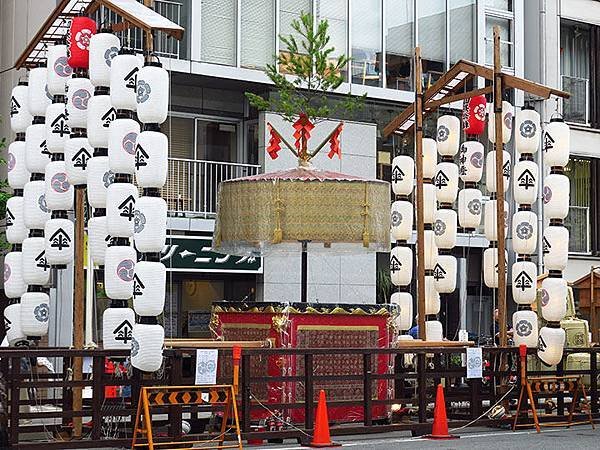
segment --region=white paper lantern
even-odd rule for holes
[[[125,350],[130,348],[131,344],[133,327],[135,323],[135,312],[130,308],[107,308],[104,313],[102,318],[103,340],[103,348],[106,350]]]
[[[67,97],[66,110],[68,118],[68,123],[71,128],[87,128],[87,116],[88,104],[94,92],[94,88],[89,79],[87,78],[70,78],[67,83]]]
[[[523,160],[517,162],[514,166],[513,189],[514,195],[514,199],[517,204],[526,204],[530,205],[535,203],[537,199],[539,171],[538,165],[533,161],[527,160]]]
[[[391,304],[397,305],[398,309],[398,314],[395,318],[396,327],[400,330],[404,331],[408,330],[412,327],[413,317],[413,300],[412,295],[408,292],[396,292],[391,295]]]
[[[451,162],[442,162],[437,165],[436,174],[433,181],[434,185],[436,188],[436,198],[439,203],[453,203],[456,199],[458,191],[459,169],[457,165]]]
[[[564,329],[558,328],[542,327],[539,332],[537,355],[544,364],[551,366],[558,364],[562,358],[566,335]]]
[[[87,137],[82,137],[78,135],[74,135],[65,143],[65,161],[68,178],[70,183],[75,186],[80,185],[85,185],[87,182],[87,172],[89,161],[92,157],[93,153],[93,149],[88,140]]]
[[[108,187],[107,194],[107,203],[106,212],[108,223],[108,231],[111,236],[116,237],[129,237],[133,236],[134,230],[136,202],[138,198],[138,191],[134,184],[128,183],[113,183]]]
[[[535,263],[531,261],[517,261],[512,266],[512,274],[511,276],[513,300],[518,304],[523,305],[530,305],[536,301],[537,285],[536,287],[537,273],[537,267]]]
[[[427,275],[425,278],[425,315],[434,315],[439,313],[440,309],[440,298],[439,294],[436,289],[435,284],[435,280],[433,276]]]
[[[30,173],[27,169],[26,154],[26,141],[14,141],[8,146],[7,163],[7,180],[11,189],[23,189],[25,185],[30,179]]]
[[[44,233],[46,254],[47,263],[51,265],[65,265],[74,261],[74,226],[73,222],[65,218],[55,218],[49,220],[46,224]]]
[[[395,156],[392,162],[392,175],[391,173],[392,189],[395,195],[410,195],[413,191],[415,167],[414,159],[409,156],[405,155]],[[144,131],[140,137],[145,133]]]
[[[106,197],[108,188],[114,181],[115,174],[109,169],[108,156],[95,156],[90,159],[87,171],[87,182],[88,186],[87,193],[88,203],[94,208],[106,208]]]
[[[546,219],[564,219],[568,216],[569,208],[570,184],[569,178],[565,175],[561,174],[551,173],[545,177],[544,182],[543,194],[544,208],[544,215]]]
[[[547,277],[542,281],[541,294],[542,317],[547,321],[558,322],[563,319],[566,314],[567,308],[568,285],[566,280],[562,278]]]
[[[511,138],[513,121],[514,109],[512,105],[507,101],[502,101],[502,131],[503,143],[505,144],[509,142]],[[488,105],[488,137],[491,143],[495,143],[495,122],[494,105],[493,102]]]
[[[74,190],[69,181],[66,170],[66,165],[64,161],[52,161],[46,166],[45,177],[45,197],[47,208],[51,210],[69,210],[73,209]]]
[[[429,183],[423,183],[423,194],[424,210],[423,214],[424,218],[424,223],[428,224],[432,224],[435,219],[436,203],[436,188],[433,184]]]
[[[137,98],[136,91],[138,74],[143,61],[135,55],[128,53],[118,54],[112,61],[110,73],[110,90],[111,102],[116,109],[125,109],[135,111],[137,107]]]
[[[156,253],[161,252],[164,247],[166,240],[167,205],[165,200],[159,197],[152,197],[142,196],[137,200],[135,205],[134,230],[134,241],[136,249],[142,253]]]
[[[45,198],[45,180],[37,180],[35,181],[31,181],[26,184],[23,191],[24,205],[24,222],[26,227],[30,229],[43,229],[46,221],[50,219],[50,211],[47,206]]]
[[[101,265],[105,265],[105,259],[106,251],[110,237],[108,233],[106,216],[99,216],[97,217],[93,217],[88,220],[88,243],[91,257],[94,264]]]
[[[143,123],[151,123],[162,124],[166,119],[168,114],[169,104],[169,77],[168,73],[159,62],[148,62],[139,71],[137,81],[137,93],[136,97],[137,103],[137,113],[139,120]]]
[[[414,213],[414,208],[411,202],[404,200],[392,202],[391,211],[391,230],[392,238],[397,241],[408,240],[411,238],[413,229]]]
[[[412,280],[413,270],[413,253],[411,248],[407,246],[396,246],[392,248],[390,255],[390,276],[392,284],[396,286],[406,286],[410,284]]]
[[[139,370],[146,372],[156,372],[162,365],[162,355],[164,344],[164,330],[161,325],[135,324],[133,328],[131,350],[131,360],[132,366]]]
[[[46,67],[38,67],[30,70],[29,74],[28,89],[27,91],[28,99],[27,103],[29,112],[32,116],[45,116],[48,105],[51,104],[52,96],[48,93],[47,86],[47,71]]]
[[[433,277],[435,281],[435,288],[437,292],[446,294],[454,292],[456,288],[457,274],[457,259],[452,255],[443,254],[439,256],[433,271]]]
[[[135,269],[136,253],[134,248],[130,246],[120,246],[115,245],[107,247],[105,258],[105,290],[108,297],[112,299],[121,299],[125,300],[133,297],[133,282]]]
[[[425,333],[426,341],[436,341],[438,342],[443,340],[443,327],[440,321],[425,321]]]
[[[492,288],[498,288],[498,248],[495,247],[484,250],[483,259],[484,281],[487,287]],[[508,256],[505,251],[505,262],[508,261]]]
[[[472,188],[459,190],[458,199],[458,220],[461,227],[468,229],[474,229],[479,227],[481,223],[482,211],[482,194],[480,190]]]
[[[155,131],[144,131],[139,134],[137,138],[135,160],[135,171],[137,184],[143,188],[162,188],[166,182],[168,167],[168,139],[165,134]],[[411,190],[412,188],[412,179],[411,181]]]
[[[92,147],[97,148],[108,148],[109,128],[111,122],[116,119],[116,110],[112,105],[107,90],[105,95],[98,95],[98,93],[91,98],[88,103],[87,120],[87,127],[88,139]]]
[[[64,145],[70,134],[70,129],[67,122],[67,117],[64,103],[53,103],[47,107],[45,126],[46,130],[45,134],[46,138],[47,149],[49,153],[64,153]]]
[[[531,255],[536,251],[538,235],[537,226],[537,215],[533,212],[529,210],[522,210],[517,212],[513,215],[512,222],[512,237],[513,249],[515,253]]]
[[[26,336],[23,332],[21,326],[21,306],[18,302],[7,306],[4,310],[4,321],[7,340],[10,346],[13,346],[21,342],[26,340]]]
[[[33,285],[39,285],[44,286],[48,284],[50,275],[50,267],[47,261],[45,250],[45,241],[44,237],[29,237],[23,241],[22,248],[22,268],[23,278],[26,284]]]
[[[114,34],[110,32],[105,32],[101,31],[90,38],[89,51],[89,72],[90,80],[94,86],[110,86],[110,72],[112,61],[118,54],[121,48],[120,39]]]
[[[9,244],[20,244],[27,236],[28,231],[25,226],[24,217],[24,199],[20,196],[13,196],[6,201],[6,239]]]
[[[458,117],[451,115],[441,115],[437,121],[437,134],[436,138],[438,151],[441,156],[454,156],[458,152],[460,135],[460,120]]]
[[[450,249],[456,246],[457,234],[457,212],[451,209],[438,209],[435,214],[435,221],[433,225],[433,229],[435,236],[436,247],[444,249]]]
[[[530,310],[522,310],[514,312],[512,320],[514,332],[513,334],[514,346],[526,345],[529,348],[536,348],[538,344],[538,318],[536,313]]]
[[[50,312],[49,303],[49,298],[48,294],[41,292],[26,292],[21,298],[21,314],[20,319],[22,332],[29,337],[42,337],[46,335],[48,331],[48,324]]]
[[[423,163],[423,177],[426,179],[431,179],[435,176],[437,163],[437,144],[435,140],[430,138],[424,138],[422,141]]]
[[[135,170],[136,142],[137,138],[140,133],[140,126],[134,119],[118,118],[111,122],[109,129],[109,140],[108,147],[109,167],[115,173],[133,174]]]
[[[26,146],[26,168],[31,173],[44,173],[45,167],[50,161],[50,155],[47,148],[46,131],[44,122],[31,124],[27,129],[25,138]]]
[[[545,129],[543,144],[544,150],[544,164],[549,167],[557,166],[562,167],[566,166],[569,162],[570,144],[570,130],[568,125],[564,122],[562,118],[552,118]]]
[[[540,144],[541,130],[540,115],[534,108],[524,107],[521,110],[517,111],[515,121],[515,147],[516,151],[522,154],[525,153],[534,154],[537,150]]]
[[[489,241],[498,241],[497,232],[497,200],[489,200],[485,203],[484,214],[484,233],[486,237]],[[504,221],[505,237],[507,236],[508,224],[509,206],[507,201],[504,201],[504,215],[505,219]]]
[[[460,177],[463,182],[471,182],[476,183],[480,181],[483,173],[484,155],[484,149],[483,144],[477,141],[467,141],[460,145],[459,166],[459,173]]]
[[[48,68],[47,73],[47,78],[48,92],[52,95],[64,95],[66,92],[66,86],[67,80],[72,76],[72,69],[69,65],[67,59],[67,46],[63,44],[56,44],[58,45],[49,46],[47,50],[47,64]]]
[[[18,133],[25,132],[26,128],[31,124],[33,118],[28,109],[28,83],[24,81],[20,81],[18,85],[13,88],[12,92],[10,110],[10,116],[11,128],[13,132]]]
[[[4,258],[4,292],[7,298],[18,299],[27,291],[27,286],[23,278],[22,271],[22,252],[18,251],[13,251],[6,254]]]
[[[436,261],[438,257],[438,249],[435,242],[435,234],[433,230],[424,230],[424,254],[425,260],[424,262],[425,270],[433,270],[435,266]]]
[[[496,184],[496,150],[488,152],[486,159],[486,187],[489,193],[495,193],[497,189]],[[510,185],[511,161],[511,157],[509,152],[503,151],[503,189],[505,193]]]
[[[135,266],[134,285],[133,296],[134,300],[133,303],[136,314],[143,316],[157,316],[163,313],[165,298],[166,274],[166,268],[161,262],[149,261],[138,261]]]
[[[544,229],[543,245],[544,261],[545,270],[556,270],[561,271],[566,269],[568,261],[569,239],[569,231],[566,227],[551,225]]]

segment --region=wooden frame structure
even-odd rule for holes
[[[511,75],[502,73],[501,68],[500,37],[499,27],[494,27],[494,69],[461,59],[453,66],[433,85],[423,93],[421,74],[422,70],[420,50],[417,46],[414,53],[415,71],[415,101],[407,107],[384,128],[384,139],[395,133],[404,135],[414,132],[415,141],[416,189],[417,241],[421,244],[424,240],[423,191],[423,158],[422,154],[423,118],[445,105],[481,94],[493,94],[494,102],[494,115],[496,136],[502,136],[502,93],[508,89],[516,89],[544,100],[554,96],[569,99],[569,93],[533,82]],[[504,178],[502,174],[503,155],[503,139],[497,138],[495,143],[496,157],[497,226],[498,246],[498,299],[500,338],[500,346],[507,346],[506,322],[506,275],[504,213]],[[417,244],[417,297],[419,338],[425,339],[425,290],[424,247]],[[490,86],[467,90],[467,84],[479,77],[492,82]]]

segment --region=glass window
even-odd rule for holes
[[[449,4],[450,24],[450,63],[452,64],[461,59],[476,61],[476,0],[450,0]]]
[[[351,36],[352,42],[352,82],[356,84],[375,86],[381,86],[381,55],[382,33],[382,7],[381,0],[355,0],[351,2],[352,24],[352,32]]]
[[[204,62],[227,65],[236,65],[237,20],[236,15],[236,0],[201,0],[201,60]]]
[[[312,14],[311,0],[280,0],[280,35],[287,37],[291,34],[299,42],[302,38],[292,27],[292,22],[296,20],[300,21],[301,13]],[[288,49],[284,42],[280,40],[280,55],[284,57],[288,54]],[[280,65],[280,70],[282,73],[286,73],[285,68]],[[301,45],[299,43],[299,50],[301,49]]]
[[[194,209],[193,198],[192,192],[194,188],[193,173],[193,165],[188,161],[194,158],[194,150],[195,120],[191,118],[171,117],[161,125],[161,129],[169,138],[169,151],[168,174],[167,180],[165,185],[161,191],[161,196],[166,200],[169,211],[190,211]]]
[[[570,202],[569,213],[565,221],[565,225],[570,231],[569,248],[569,252],[586,253],[590,252],[590,187],[591,183],[590,176],[590,160],[579,158],[572,158],[565,169],[565,174],[570,178]]]
[[[486,44],[486,63],[493,66],[493,30],[495,26],[499,26],[500,30],[500,38],[501,62],[503,67],[513,67],[513,53],[512,30],[512,20],[510,19],[486,15],[486,34],[485,38]]]
[[[347,21],[348,13],[346,0],[317,0],[315,14],[317,21],[327,20],[329,26],[328,31],[330,39],[328,47],[333,47],[334,51],[331,53],[331,57],[336,60],[339,56],[348,54],[347,45]]]
[[[245,0],[241,2],[241,64],[243,67],[264,69],[268,63],[273,63],[273,56],[275,53],[275,0]]]
[[[445,72],[446,66],[446,0],[431,0],[426,2],[419,2],[419,9],[418,44],[421,49],[424,84],[425,88],[430,86]]]
[[[386,3],[386,28],[385,32],[386,54],[386,71],[387,87],[392,89],[405,90],[413,90],[413,60],[414,38],[414,19],[413,0],[388,0]]]
[[[588,123],[589,105],[590,52],[590,28],[584,24],[562,21],[560,31],[561,53],[561,76],[563,89],[571,93],[571,98],[563,100],[563,115],[567,121],[578,123]]]
[[[512,0],[485,0],[485,6],[487,7],[504,10],[507,11],[512,11]]]

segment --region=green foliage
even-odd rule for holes
[[[391,280],[390,273],[389,269],[385,269],[381,270],[378,270],[376,274],[376,287],[377,303],[389,303],[393,287]]]
[[[345,95],[338,101],[330,101],[327,94],[335,91],[344,81],[344,72],[349,66],[350,58],[344,55],[333,58],[334,47],[329,47],[330,37],[328,33],[329,23],[325,20],[321,21],[313,28],[313,15],[301,13],[300,20],[293,20],[291,26],[298,35],[298,40],[294,35],[280,36],[281,41],[288,51],[275,56],[276,64],[267,64],[266,73],[275,86],[277,94],[266,99],[258,95],[249,92],[245,94],[251,105],[262,111],[267,110],[278,113],[286,120],[292,122],[297,115],[304,112],[313,123],[320,118],[332,117],[342,110],[351,113],[361,108],[366,96],[355,97],[350,94]],[[285,74],[294,75],[293,79],[288,79]]]
[[[6,205],[7,201],[11,196],[8,189],[9,187],[7,179],[2,179],[0,182],[0,218],[4,223],[0,235],[0,252],[7,250],[11,246],[6,240]],[[0,152],[2,152],[6,146],[6,138],[0,138]],[[6,165],[6,160],[0,157],[0,165]]]

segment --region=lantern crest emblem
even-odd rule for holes
[[[115,340],[121,341],[125,344],[132,340],[132,348],[133,346],[132,329],[132,325],[128,320],[124,320],[112,331],[115,336]]]
[[[56,74],[61,77],[70,77],[72,74],[72,68],[68,64],[68,60],[66,56],[61,56],[55,60],[53,68]]]
[[[446,225],[444,221],[440,219],[437,219],[434,224],[433,227],[434,234],[437,236],[441,236],[445,233],[446,229]]]
[[[9,264],[5,263],[4,266],[4,280],[5,284],[10,278],[11,274],[11,269]]]
[[[130,282],[133,280],[135,264],[131,259],[125,259],[118,264],[116,271],[117,275],[122,281],[126,282]]]
[[[48,321],[49,317],[49,305],[46,303],[42,303],[34,308],[34,316],[37,321],[44,323]]]
[[[131,335],[131,357],[134,357],[138,355],[140,346],[139,345],[138,341]]]
[[[552,190],[549,186],[545,186],[543,190],[543,198],[544,204],[546,204],[550,202],[552,198],[553,195]]]
[[[137,85],[137,104],[146,102],[149,98],[152,91],[151,86],[146,81],[142,80],[138,80]]]
[[[390,264],[390,270],[391,272],[395,272],[401,270],[402,265],[401,263],[395,255],[391,257]]]
[[[468,203],[467,208],[470,213],[474,215],[480,215],[481,213],[481,201],[478,199],[473,199]]]
[[[533,227],[530,223],[526,222],[522,222],[516,226],[516,234],[519,239],[525,240],[530,239],[533,235]]]
[[[140,211],[139,210],[135,210],[134,217],[134,233],[140,233],[144,230],[146,222],[146,218],[144,214]]]
[[[14,96],[12,96],[11,99],[10,110],[10,114],[11,118],[19,113],[21,106],[20,104]]]
[[[57,173],[52,177],[51,182],[51,186],[54,191],[58,193],[65,193],[69,190],[70,186],[66,173]]]
[[[446,274],[447,274],[446,270],[438,263],[437,263],[433,271],[433,276],[436,282],[437,281],[442,280],[446,278]]]
[[[541,294],[541,302],[542,306],[547,306],[549,302],[550,298],[548,291],[546,289],[542,289]]]
[[[517,276],[515,280],[515,287],[520,290],[523,291],[532,287],[533,280],[532,279],[530,275],[524,271],[521,271]]]
[[[39,198],[38,199],[38,205],[40,210],[45,213],[49,213],[50,211],[47,205],[45,197],[45,194],[41,194]]]
[[[111,47],[106,49],[104,55],[105,62],[108,67],[111,67],[113,58],[118,55],[119,50],[117,47],[113,46]]]
[[[110,185],[114,183],[115,177],[115,173],[110,170],[106,172],[105,172],[103,176],[103,183],[105,188],[108,188]]]
[[[124,137],[122,143],[122,148],[128,153],[132,155],[135,155],[136,142],[138,134],[134,132],[128,132]]]
[[[136,273],[134,276],[134,280],[133,297],[135,298],[143,295],[143,290],[145,289],[145,285],[144,284],[140,279]]]
[[[522,137],[526,138],[530,138],[534,136],[536,132],[537,128],[535,123],[531,120],[527,120],[523,121],[520,126],[520,133]]]
[[[440,125],[437,130],[437,141],[439,142],[443,142],[447,140],[449,136],[450,132],[448,128],[444,125]]]
[[[397,227],[398,225],[399,227],[402,222],[402,214],[398,211],[392,211],[391,216],[391,225]]]
[[[531,335],[533,328],[532,324],[528,321],[524,319],[518,322],[516,326],[517,335],[521,337],[526,337],[530,335]]]
[[[9,152],[8,154],[7,163],[7,169],[9,172],[13,170],[16,165],[16,159],[13,153]]]
[[[60,251],[66,248],[70,248],[71,239],[69,235],[60,227],[50,238],[51,246],[52,248],[56,248]]]
[[[77,32],[75,36],[75,41],[78,48],[82,50],[87,50],[89,46],[90,42],[90,38],[91,38],[93,33],[90,29],[84,28]]]
[[[74,107],[80,110],[86,110],[88,106],[88,102],[91,96],[91,93],[85,89],[78,89],[73,95],[72,99],[72,103]]]

